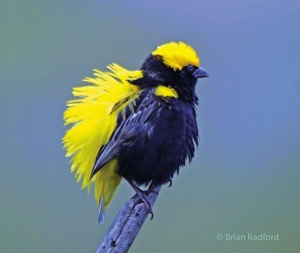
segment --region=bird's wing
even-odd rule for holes
[[[129,114],[128,112],[128,108],[125,108],[124,112],[119,114],[118,119],[118,124],[108,143],[100,149],[92,172],[92,176],[98,172],[102,167],[112,159],[118,155],[119,150],[122,145],[133,146],[136,142],[142,143],[146,141],[151,136],[155,122],[158,117],[160,113],[160,106],[159,108],[156,98],[155,100],[154,90],[148,90],[143,92],[140,96],[135,102],[135,106],[131,109]],[[130,108],[130,105],[126,106]]]

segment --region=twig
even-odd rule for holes
[[[96,253],[123,253],[128,252],[129,249],[140,230],[149,213],[147,205],[140,200],[136,194],[122,207],[115,219],[109,228],[106,232],[100,244],[97,249]],[[148,191],[147,198],[152,206],[153,206],[160,190],[162,186],[157,186],[152,189],[151,185]]]

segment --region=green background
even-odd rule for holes
[[[300,203],[299,199],[300,159],[300,2],[289,0],[242,1],[236,0],[188,1],[90,1],[68,0],[64,1],[2,0],[0,4],[0,138],[0,188],[0,252],[94,252],[103,234],[120,208],[134,193],[127,183],[122,183],[112,204],[108,210],[106,222],[102,227],[97,224],[97,207],[92,196],[80,190],[69,170],[68,160],[64,156],[61,140],[65,130],[62,117],[66,101],[70,99],[72,86],[81,85],[83,77],[92,75],[93,68],[103,69],[112,62],[116,62],[130,69],[137,69],[156,46],[172,40],[182,40],[192,45],[201,57],[201,65],[211,76],[198,82],[197,93],[199,97],[198,118],[201,139],[199,149],[191,165],[184,167],[171,188],[164,187],[154,207],[155,218],[146,222],[132,248],[131,252],[285,252],[300,252]],[[216,240],[219,233],[244,234],[279,233],[279,241],[234,241]]]

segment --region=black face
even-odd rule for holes
[[[192,65],[187,65],[189,66],[184,67],[180,73],[181,76],[184,83],[184,85],[190,85],[194,86],[195,85],[197,81],[197,77],[195,77],[193,73],[198,69],[198,68]]]
[[[154,56],[150,55],[145,61],[142,65],[141,69],[144,75],[143,78],[133,81],[133,84],[138,85],[143,88],[154,87],[161,85],[169,86],[174,87],[182,99],[186,98],[189,99],[194,96],[193,94],[195,90],[195,85],[197,81],[197,78],[205,77],[209,75],[201,69],[197,67],[190,65],[184,67],[181,71],[172,69],[164,64],[160,56]]]
[[[141,68],[143,72],[144,76],[138,83],[134,82],[143,87],[154,87],[159,85],[163,85],[175,87],[184,86],[188,85],[188,86],[196,84],[196,79],[193,75],[194,70],[195,72],[196,67],[190,65],[182,69],[182,71],[177,70],[175,71],[171,68],[166,66],[162,61],[161,57],[157,56],[151,56],[146,59]]]

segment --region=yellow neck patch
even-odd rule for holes
[[[166,65],[172,68],[176,71],[177,70],[182,70],[182,68],[189,65],[190,64],[196,67],[198,67],[200,63],[200,60],[195,51],[192,47],[182,42],[169,42],[171,43],[167,43],[160,46],[154,51],[152,53],[153,56],[161,56],[164,63]]]
[[[155,95],[157,96],[166,97],[171,97],[178,98],[178,94],[176,90],[174,88],[170,87],[162,86],[158,86],[155,91]]]

